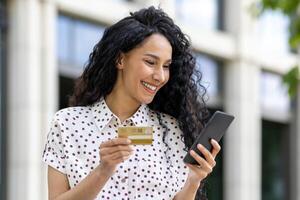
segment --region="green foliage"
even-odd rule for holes
[[[297,10],[297,8],[300,2],[300,0],[262,0],[261,3],[263,10],[271,9],[272,10],[278,10],[282,12],[287,15],[289,15],[296,12]]]
[[[295,66],[283,76],[283,81],[288,87],[288,92],[290,96],[291,97],[295,97],[297,92],[297,87],[299,79],[299,67],[297,66]]]
[[[292,48],[297,49],[299,48],[300,44],[300,0],[262,0],[255,6],[257,10],[256,12],[260,14],[267,10],[273,10],[278,11],[282,13],[290,18],[289,33],[290,33],[289,38],[289,43]],[[295,65],[292,69],[283,76],[283,81],[288,87],[288,91],[290,96],[293,97],[296,95],[297,89],[298,84],[300,80],[299,71],[299,67]]]
[[[297,48],[299,46],[300,42],[300,18],[299,14],[295,13],[292,14],[294,15],[290,15],[291,22],[289,28],[290,35],[289,42],[290,46],[293,48]]]
[[[300,4],[300,0],[262,0],[258,2],[251,5],[250,8],[252,15],[254,10],[254,16],[258,16],[264,12],[264,11],[269,10],[279,11],[288,16],[292,16],[296,14],[297,12],[298,5]]]

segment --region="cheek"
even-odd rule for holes
[[[142,80],[145,79],[149,79],[147,78],[152,77],[153,73],[153,70],[147,66],[142,66],[138,69],[136,69],[136,77]]]
[[[165,85],[168,81],[170,77],[170,72],[171,71],[167,70],[165,72],[165,83],[164,83]]]

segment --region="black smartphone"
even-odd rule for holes
[[[186,163],[193,164],[198,164],[198,163],[190,154],[190,150],[192,149],[198,154],[204,158],[205,158],[197,147],[199,143],[201,144],[210,151],[211,151],[213,147],[212,146],[210,140],[213,139],[219,142],[227,129],[232,122],[234,118],[234,116],[228,114],[217,110],[209,120],[205,127],[204,127],[187,154],[186,155],[183,161]]]

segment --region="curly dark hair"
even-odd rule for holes
[[[133,49],[142,43],[146,38],[155,33],[159,33],[168,39],[172,47],[172,62],[170,68],[170,79],[157,93],[152,102],[148,104],[149,108],[158,113],[158,120],[165,129],[163,141],[168,131],[166,126],[161,119],[161,113],[165,113],[170,115],[177,119],[180,128],[183,134],[182,139],[185,145],[186,152],[190,148],[203,127],[208,118],[209,114],[206,107],[204,95],[206,94],[206,89],[200,82],[202,74],[196,69],[196,60],[192,53],[191,45],[189,39],[165,12],[161,8],[151,7],[142,9],[133,13],[106,29],[101,40],[95,46],[83,73],[76,82],[74,92],[70,99],[70,106],[84,106],[93,104],[109,94],[112,90],[115,84],[117,77],[117,72],[116,63],[121,53],[125,53]],[[196,195],[196,199],[203,200],[207,199],[202,183]]]

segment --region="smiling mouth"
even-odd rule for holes
[[[146,88],[144,89],[148,89],[146,90],[152,93],[154,93],[157,89],[159,87],[150,84],[146,82],[142,81],[141,80],[142,85]]]

